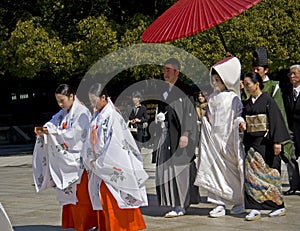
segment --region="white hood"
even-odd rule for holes
[[[213,65],[210,70],[210,75],[211,77],[212,69],[215,69],[226,86],[228,90],[235,92],[238,96],[240,99],[240,82],[241,68],[241,64],[238,58],[234,57],[228,57],[224,59]]]

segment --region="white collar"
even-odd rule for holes
[[[299,86],[295,88],[293,86],[293,90],[296,90],[298,95],[300,91],[300,84]]]
[[[263,81],[264,82],[271,80],[270,79],[267,74],[265,78]]]
[[[255,98],[252,96],[251,99],[253,103],[253,105],[256,101],[262,94],[261,94]]]

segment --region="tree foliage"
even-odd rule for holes
[[[73,63],[73,59],[70,45],[64,46],[61,41],[57,36],[50,36],[48,32],[43,28],[35,24],[33,19],[23,22],[19,21],[16,26],[9,39],[3,42],[1,49],[1,56],[4,57],[2,64],[4,69],[8,71],[11,75],[30,78],[34,77],[37,73],[42,71],[47,72],[52,72],[55,74],[60,74],[63,70],[68,70],[70,65]]]
[[[118,46],[118,42],[116,37],[118,33],[112,29],[107,21],[105,16],[102,15],[96,18],[94,17],[89,17],[83,20],[78,23],[78,30],[79,30],[78,34],[81,39],[74,43],[74,54],[77,60],[79,60],[78,67],[79,70],[86,70],[100,58],[105,56],[107,54],[116,50]]]
[[[177,0],[145,0],[141,1],[131,0],[39,0],[35,1],[3,0],[0,4],[0,75],[32,78],[48,73],[63,79],[69,79],[81,77],[99,59],[120,48],[141,43],[141,34],[157,17],[173,4]],[[300,11],[300,2],[289,0],[263,0],[250,9],[231,19],[219,25],[221,31],[230,52],[241,60],[244,73],[251,69],[252,51],[259,46],[265,46],[269,52],[269,62],[271,72],[277,72],[286,68],[295,63],[299,63],[300,55],[298,51],[300,40],[300,27],[299,23]],[[215,26],[205,31],[192,36],[167,43],[174,45],[189,52],[200,59],[208,68],[226,55]],[[133,67],[122,73],[122,77],[128,78],[140,79],[159,76],[160,69],[154,65],[146,65],[139,67]]]
[[[298,22],[300,13],[300,2],[291,0],[263,0],[250,9],[235,17],[219,25],[221,31],[229,51],[240,59],[242,63],[242,68],[244,73],[251,70],[253,50],[260,46],[264,46],[268,51],[269,66],[271,72],[277,72],[287,68],[291,65],[299,62],[300,58],[300,53],[296,51],[300,44],[300,26]],[[214,27],[190,37],[175,41],[173,44],[186,50],[191,52],[201,60],[209,67],[225,56],[225,50],[221,42],[220,37],[215,27]]]

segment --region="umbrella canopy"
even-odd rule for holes
[[[262,0],[179,0],[166,11],[143,32],[142,37],[142,41],[148,43],[158,43],[175,40],[181,38],[187,37],[210,28],[219,24],[241,13]]]

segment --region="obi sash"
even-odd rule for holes
[[[246,115],[247,132],[249,133],[252,132],[259,132],[268,131],[269,129],[269,124],[268,119],[266,114],[258,114],[256,115]]]

